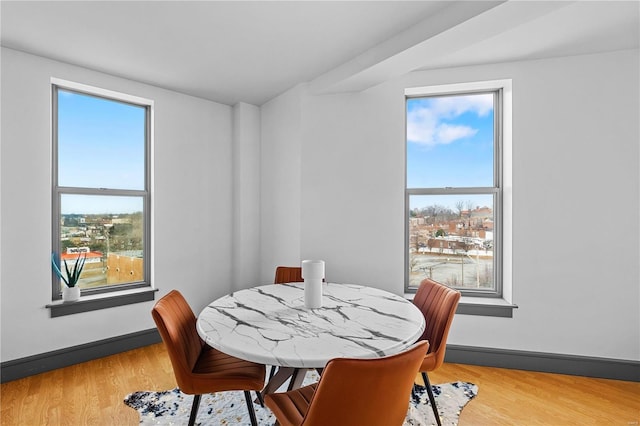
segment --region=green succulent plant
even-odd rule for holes
[[[65,266],[66,278],[62,273],[58,265],[59,261],[55,253],[52,253],[51,260],[54,270],[57,276],[63,280],[67,287],[75,287],[78,282],[84,266],[86,259],[86,253],[79,253],[74,266],[71,270],[68,265],[66,260],[63,261]]]

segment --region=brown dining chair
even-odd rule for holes
[[[266,366],[232,357],[209,346],[199,337],[196,328],[196,317],[179,290],[172,290],[155,304],[152,310],[152,315],[168,352],[178,386],[183,393],[194,395],[189,424],[194,425],[202,394],[226,391],[244,391],[246,401],[252,425],[257,426],[257,421],[250,394],[251,390],[256,391],[261,399],[260,391],[264,386]]]
[[[435,281],[427,278],[422,281],[412,302],[423,312],[426,324],[425,330],[419,340],[429,341],[429,351],[421,363],[420,370],[437,423],[440,426],[441,422],[435,400],[428,377],[427,372],[436,370],[443,364],[445,355],[447,338],[460,297],[461,293]]]
[[[302,273],[302,267],[296,267],[278,266],[276,269],[274,283],[275,284],[294,282],[303,282]]]
[[[413,384],[420,365],[426,354],[429,344],[423,341],[398,354],[380,358],[368,359],[337,358],[329,361],[324,369],[319,382],[287,392],[267,394],[264,403],[272,410],[280,426],[323,426],[330,425],[353,426],[387,426],[402,425],[406,416]]]

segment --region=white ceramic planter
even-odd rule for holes
[[[64,302],[74,302],[80,299],[80,288],[76,286],[74,287],[64,287],[62,291],[62,298]]]

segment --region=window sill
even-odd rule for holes
[[[82,296],[77,302],[69,302],[55,301],[45,306],[50,309],[51,318],[62,316],[69,315],[131,304],[145,302],[154,300],[156,289],[146,287],[142,289],[128,290],[98,294],[87,296]]]
[[[486,316],[495,317],[512,318],[514,309],[519,307],[501,298],[471,297],[467,296],[462,296],[458,305],[456,312],[456,314]],[[413,293],[405,293],[405,298],[412,300],[415,294]]]

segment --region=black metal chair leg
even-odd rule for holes
[[[259,391],[255,391],[255,392],[257,396],[258,401],[261,407],[263,408],[265,407],[264,403],[264,399],[261,392]]]
[[[190,416],[188,424],[189,426],[193,426],[195,423],[196,418],[201,398],[201,395],[194,395]]]
[[[436,421],[438,426],[441,426],[440,416],[439,415],[432,389],[430,382],[426,373],[427,372],[422,372],[422,376],[428,393],[429,400],[433,410]]]
[[[295,388],[299,387],[300,383],[295,383],[297,382],[301,382],[301,380],[303,380],[307,370],[305,369],[296,368],[293,373],[292,375],[288,386],[287,391],[291,391]],[[299,375],[302,374],[302,376]]]
[[[252,426],[258,426],[257,420],[251,397],[250,391],[244,391],[247,406],[249,413]]]

